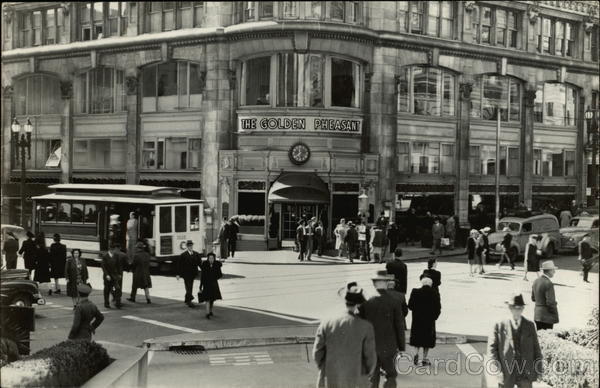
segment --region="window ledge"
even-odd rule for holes
[[[487,120],[477,119],[471,118],[471,124],[475,124],[485,126],[492,126],[495,128],[496,124],[496,120]],[[507,122],[505,121],[501,121],[501,127],[505,128],[509,127],[510,128],[520,129],[521,128],[521,124],[522,123],[513,121]]]
[[[558,126],[538,124],[534,124],[534,130],[565,130],[574,132],[578,131],[576,126]]]
[[[338,107],[323,108],[307,107],[274,107],[262,105],[256,106],[239,106],[236,113],[249,114],[280,114],[284,115],[287,114],[291,115],[298,114],[304,114],[314,116],[326,116],[330,114],[344,114],[351,113],[360,116],[364,115],[362,108]]]
[[[148,169],[141,167],[140,168],[140,173],[149,174],[173,173],[195,174],[200,173],[202,172],[202,168],[192,169]]]
[[[423,115],[413,114],[404,112],[400,112],[396,114],[398,119],[402,119],[422,121],[451,122],[455,123],[457,120],[457,116],[439,116]]]

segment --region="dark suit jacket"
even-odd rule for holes
[[[81,339],[92,340],[92,334],[95,330],[102,322],[104,318],[103,314],[98,309],[96,305],[86,299],[81,301],[75,308],[73,324],[68,337],[70,339]]]
[[[112,280],[119,280],[122,276],[123,271],[122,266],[120,255],[115,254],[111,257],[108,252],[102,255],[102,262],[101,266],[103,271],[104,279],[106,279],[106,276],[110,276]]]
[[[420,279],[421,279],[426,276],[432,279],[432,286],[434,289],[438,289],[441,284],[441,273],[438,271],[434,269],[425,269],[420,277]]]
[[[394,289],[400,292],[406,294],[407,286],[407,268],[406,264],[402,261],[395,258],[394,260],[386,264],[386,269],[389,274],[393,274],[397,281]]]
[[[495,362],[500,364],[501,375],[499,381],[503,381],[505,387],[513,387],[516,381],[517,375],[517,368],[515,364],[515,347],[511,325],[511,321],[508,319],[495,324],[493,332],[488,339],[488,352],[491,359]],[[520,345],[522,362],[524,362],[523,370],[528,380],[535,381],[542,372],[542,363],[543,359],[538,340],[535,324],[523,317],[521,319],[521,338]],[[510,372],[512,367],[512,375]]]
[[[195,251],[191,254],[186,250],[181,254],[177,264],[177,274],[184,278],[195,278],[198,273],[198,268],[201,263],[201,257],[199,253]]]
[[[23,241],[21,248],[18,253],[23,255],[24,262],[25,268],[31,270],[35,269],[35,255],[36,247],[34,241],[30,239],[26,239],[28,240]]]
[[[541,276],[535,280],[532,286],[532,299],[535,303],[534,318],[535,321],[543,322],[553,324],[559,322],[559,318],[553,282],[545,276]]]
[[[380,295],[372,297],[360,306],[361,315],[373,325],[375,332],[376,351],[379,357],[388,357],[392,356],[399,350],[404,351],[406,344],[405,330],[406,330],[404,317],[401,304],[384,290],[379,290]]]

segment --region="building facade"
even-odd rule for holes
[[[47,184],[63,182],[124,183],[182,187],[186,195],[203,199],[212,225],[205,238],[213,240],[223,218],[238,215],[242,226],[242,244],[275,247],[283,240],[293,238],[297,218],[316,215],[330,232],[341,217],[352,218],[360,211],[371,218],[383,211],[393,217],[412,203],[438,214],[457,214],[462,226],[468,226],[469,214],[479,202],[493,208],[495,171],[499,169],[502,207],[510,207],[521,201],[536,208],[550,201],[559,205],[586,202],[589,159],[584,114],[588,107],[598,110],[598,4],[593,1],[528,1],[264,2],[3,2],[2,43],[2,222],[18,223],[20,170],[11,142],[11,122],[32,122],[32,158],[27,160],[26,190],[28,196],[47,190]],[[500,159],[496,160],[497,115],[500,120]]]

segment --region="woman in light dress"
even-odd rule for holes
[[[344,218],[342,218],[339,223],[334,230],[334,233],[336,237],[335,249],[338,250],[338,258],[341,258],[344,252],[345,246],[345,238],[347,233],[348,227]]]

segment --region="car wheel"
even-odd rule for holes
[[[19,294],[18,294],[11,300],[11,305],[21,306],[30,307],[32,306],[32,301],[31,297],[27,294],[23,293]]]
[[[555,251],[554,249],[554,245],[553,243],[549,243],[546,250],[546,259],[550,259],[553,255]]]

